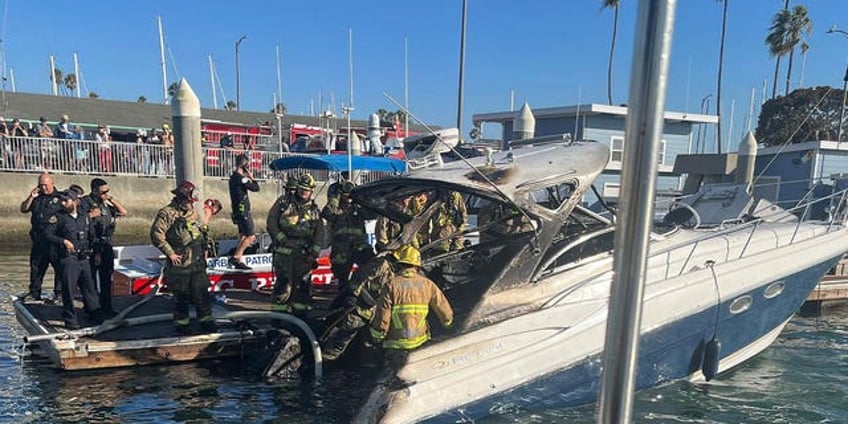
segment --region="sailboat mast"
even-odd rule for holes
[[[211,53],[208,57],[209,68],[211,84],[212,96],[213,104],[213,108],[216,109],[218,108],[217,99],[216,88],[215,75],[212,56],[211,57]]]
[[[467,0],[462,0],[461,35],[460,56],[459,77],[458,99],[457,114],[457,128],[460,141],[462,138],[462,116],[463,106],[464,84],[464,70],[465,56],[467,9]]]
[[[282,91],[281,73],[280,52],[279,45],[276,45],[276,65],[277,87],[276,98],[274,108],[275,113],[277,113],[277,104],[281,103],[283,102]]]
[[[405,34],[404,39],[404,106],[407,111],[409,110],[409,89],[408,66],[408,48],[407,37]],[[404,138],[408,137],[409,119],[409,114],[404,112]]]
[[[657,154],[663,131],[665,103],[676,0],[643,0],[638,3],[628,108],[625,126],[625,139],[621,172],[620,218],[617,223],[614,238],[613,276],[603,356],[598,424],[631,423],[635,386],[635,374],[637,362],[648,251],[652,225],[658,165]]]
[[[11,86],[12,92],[16,92],[16,87],[14,73],[14,68],[10,68],[9,70],[10,74]]]
[[[79,80],[80,78],[80,74],[78,56],[77,52],[73,52],[74,68],[74,74],[77,79],[75,88],[76,90],[76,97],[79,98],[81,97],[80,84]]]
[[[159,39],[160,51],[160,59],[162,74],[163,100],[163,104],[167,104],[169,96],[168,95],[168,91],[167,74],[165,58],[165,49],[163,29],[162,19],[161,16],[157,16],[158,26]]]
[[[49,58],[51,81],[52,95],[57,96],[58,94],[58,87],[56,79],[55,64],[55,60],[53,55],[50,55]]]
[[[347,143],[348,169],[348,176],[353,179],[352,164],[353,145],[351,124],[351,114],[354,109],[354,97],[353,74],[353,62],[352,39],[352,27],[349,27],[349,103],[347,107],[343,109],[347,119]],[[362,149],[356,149],[359,151]]]

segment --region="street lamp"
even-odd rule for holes
[[[244,40],[248,38],[246,35],[242,35],[235,43],[235,49],[236,71],[236,110],[240,112],[240,105],[241,107],[240,98],[240,61],[239,59],[240,45]]]

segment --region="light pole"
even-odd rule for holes
[[[843,96],[842,101],[840,107],[840,115],[838,127],[837,143],[838,147],[841,142],[843,131],[845,109],[846,97],[848,97],[848,67],[846,67],[846,71],[845,75],[843,79]],[[834,25],[826,32],[829,34],[838,33],[844,36],[848,37],[848,32],[843,30],[839,29]]]
[[[240,112],[240,105],[241,107],[240,98],[240,45],[244,40],[248,38],[246,35],[242,35],[235,43],[235,50],[236,72],[236,110]]]

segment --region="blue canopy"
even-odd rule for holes
[[[327,155],[302,155],[282,157],[271,162],[270,167],[273,170],[297,169],[299,168],[325,170],[334,171],[338,172],[348,170],[348,156],[339,154],[331,154]],[[362,170],[401,173],[406,170],[406,166],[405,162],[401,160],[382,157],[364,156],[351,156],[352,170]]]

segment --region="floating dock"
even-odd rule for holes
[[[213,310],[220,331],[202,335],[196,319],[192,319],[192,335],[182,336],[176,333],[171,316],[174,301],[170,295],[120,296],[114,298],[113,305],[118,312],[137,304],[128,315],[104,322],[101,326],[93,326],[74,331],[63,328],[61,303],[27,302],[13,297],[16,318],[30,335],[24,339],[38,347],[37,353],[41,353],[50,359],[53,367],[64,370],[81,370],[170,363],[239,356],[258,351],[270,345],[274,338],[292,336],[287,331],[279,329],[271,320],[253,319],[238,319],[243,316],[282,315],[269,312],[269,296],[254,292],[227,292],[227,304],[214,303]]]

